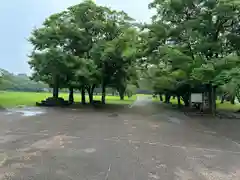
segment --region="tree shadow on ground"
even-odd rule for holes
[[[188,109],[182,108],[184,109],[179,109],[175,107],[167,106],[165,106],[166,111],[169,111],[169,114],[173,114],[177,117],[181,117],[182,119],[186,120],[187,124],[188,124],[194,128],[199,129],[197,128],[202,127],[204,128],[206,132],[215,133],[211,135],[215,135],[222,136],[240,144],[240,134],[239,130],[240,124],[240,115],[237,113],[220,110],[217,111],[216,115],[214,115],[210,113],[201,113],[198,111],[189,111]]]
[[[140,106],[132,107],[128,106],[130,105],[122,104],[94,104],[96,105],[91,104],[87,104],[83,105],[80,103],[74,103],[74,104],[67,106],[61,108],[68,109],[69,109],[77,111],[82,111],[87,112],[85,111],[92,112],[98,112],[113,113],[132,114],[136,114],[150,116],[156,112],[156,109],[154,109],[154,106],[148,105],[150,106],[146,106],[138,107]]]
[[[66,108],[70,108],[83,109],[92,109],[107,110],[120,110],[128,107],[128,105],[122,104],[103,104],[99,103],[97,104],[93,104],[87,103],[83,105],[84,104],[79,103],[75,103],[73,104],[72,104],[68,106],[66,106]]]
[[[5,110],[5,109],[0,103],[0,111]]]

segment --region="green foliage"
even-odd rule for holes
[[[239,37],[240,19],[239,20],[240,3],[237,1],[222,0],[218,1],[212,0],[170,0],[154,0],[148,7],[155,9],[156,14],[153,16],[151,24],[146,26],[145,29],[142,44],[144,51],[142,55],[147,61],[146,66],[149,70],[144,70],[147,76],[143,77],[150,80],[152,88],[156,92],[166,92],[179,95],[183,97],[189,93],[191,86],[193,88],[200,84],[210,84],[214,86],[219,86],[230,83],[234,85],[233,81],[238,84],[235,80],[239,78],[236,67],[239,67],[239,45],[238,41]]]
[[[48,98],[51,94],[49,93],[43,92],[39,93],[33,92],[10,92],[0,91],[0,105],[5,108],[10,108],[18,106],[35,106],[36,102],[39,102],[44,99]],[[136,100],[136,96],[132,96],[131,98],[126,97],[126,100],[122,101],[119,100],[119,97],[115,96],[107,95],[106,97],[106,101],[110,104],[127,104],[125,105],[131,104]],[[68,93],[65,93],[61,92],[58,96],[66,100],[68,99]],[[94,96],[95,100],[101,100],[101,96],[97,95]],[[79,94],[75,94],[75,98],[79,98],[80,95]],[[86,98],[86,101],[89,102],[89,100],[90,99]]]
[[[115,88],[123,99],[126,92],[134,92],[137,86],[159,93],[172,94],[183,98],[185,103],[189,104],[189,95],[192,88],[196,89],[201,85],[206,85],[210,87],[231,86],[237,94],[239,87],[238,76],[240,48],[239,42],[240,38],[240,20],[239,16],[240,6],[239,1],[224,0],[155,0],[148,6],[156,11],[150,24],[136,26],[133,20],[125,13],[112,10],[106,7],[96,5],[91,1],[86,1],[71,7],[64,11],[53,15],[46,19],[42,27],[34,30],[29,40],[34,46],[29,63],[34,71],[33,78],[44,82],[58,90],[58,88],[69,88],[82,89],[83,95],[86,88],[91,99],[94,88],[101,87],[103,92],[103,103],[106,88]]]
[[[33,79],[45,82],[54,88],[56,98],[58,93],[58,88],[71,88],[82,89],[82,93],[87,90],[91,100],[95,87],[101,86],[104,90],[107,86],[126,90],[127,85],[130,80],[133,73],[133,67],[135,59],[135,55],[137,50],[136,44],[138,33],[132,24],[133,20],[125,13],[112,10],[106,7],[99,6],[91,1],[84,1],[84,2],[73,6],[60,13],[52,15],[46,19],[41,28],[34,30],[29,40],[33,44],[34,49],[30,57],[29,63],[34,71]]]
[[[0,85],[0,90],[4,90],[21,91],[42,91],[46,88],[48,88],[49,87],[45,84],[41,82],[37,82],[30,80],[30,79],[27,75],[23,74],[20,74],[16,75],[12,74],[5,70],[1,69],[0,68],[1,73],[2,73]]]

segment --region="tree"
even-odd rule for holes
[[[3,75],[3,73],[1,69],[0,71],[0,85],[2,83]]]
[[[95,44],[92,49],[90,54],[95,63],[100,71],[101,76],[102,98],[102,103],[105,104],[106,89],[108,86],[116,88],[122,92],[125,91],[126,73],[126,67],[131,64],[130,58],[132,58],[134,51],[134,45],[132,48],[133,41],[131,45],[130,41],[137,37],[132,35],[131,39],[127,39],[127,33],[133,34],[135,30],[130,27],[132,27],[131,23],[132,19],[125,13],[121,12],[112,11],[104,7],[104,9],[106,16],[104,17],[102,22],[103,28],[100,32],[98,36]],[[116,87],[116,80],[121,86]]]
[[[136,71],[134,67],[136,63],[135,64],[137,49],[136,45],[137,39],[137,32],[133,29],[128,29],[116,38],[114,40],[110,41],[106,44],[104,54],[103,53],[103,58],[105,61],[105,65],[111,67],[111,71],[108,70],[108,76],[112,79],[108,79],[108,84],[119,92],[120,98],[122,100],[124,99],[124,95],[126,91],[128,85],[136,75]]]
[[[30,59],[29,63],[31,67],[34,71],[33,78],[37,80],[40,80],[46,83],[51,87],[53,87],[53,98],[58,99],[58,92],[60,87],[64,86],[64,83],[60,84],[62,81],[67,79],[66,72],[68,70],[66,64],[68,60],[68,54],[64,50],[64,44],[65,42],[63,36],[61,27],[61,23],[63,20],[63,13],[58,13],[60,14],[55,14],[46,19],[42,27],[33,31],[31,36],[29,40],[32,44],[34,48],[32,54],[30,55]]]
[[[2,74],[0,78],[1,79],[1,83],[0,90],[4,90],[19,91],[35,92],[44,91],[44,87],[45,88],[49,87],[45,84],[41,82],[37,82],[33,81],[25,74],[13,74],[3,69],[0,69],[1,74]]]
[[[221,0],[220,1],[214,0],[210,1],[206,0],[180,0],[164,1],[155,0],[150,4],[150,8],[154,8],[157,13],[153,16],[151,25],[147,26],[148,30],[146,34],[148,39],[147,44],[147,49],[145,55],[149,60],[148,64],[164,64],[169,67],[167,74],[171,74],[173,79],[171,85],[176,89],[175,93],[179,94],[184,100],[187,106],[189,103],[189,90],[199,84],[205,84],[209,89],[209,97],[210,107],[213,108],[215,101],[215,94],[212,94],[217,85],[215,82],[216,78],[222,71],[231,70],[233,64],[226,62],[227,57],[234,54],[236,58],[235,60],[239,59],[237,55],[239,51],[239,47],[237,42],[232,39],[239,38],[239,34],[236,30],[239,26],[239,4],[237,1]],[[179,73],[183,75],[180,79],[175,75]],[[179,90],[184,89],[184,91]]]
[[[86,71],[94,68],[89,66],[94,63],[89,63],[88,53],[91,48],[93,41],[94,29],[96,22],[95,14],[101,14],[94,3],[89,0],[78,5],[71,7],[67,10],[61,13],[55,14],[46,19],[42,27],[33,31],[30,41],[34,46],[34,51],[31,56],[31,60],[29,63],[34,70],[35,74],[34,79],[39,78],[54,87],[53,95],[56,99],[58,96],[58,88],[66,87],[70,89],[70,93],[69,97],[70,101],[73,101],[73,88],[81,89],[84,92],[87,84],[88,86],[86,79],[90,78],[85,76],[87,75]],[[82,94],[82,102],[85,103],[85,93]],[[74,82],[79,80],[82,82]]]
[[[50,85],[54,89],[53,97],[58,99],[58,88],[69,88],[69,101],[73,103],[73,89],[81,90],[82,94],[82,103],[85,104],[85,91],[87,90],[90,102],[93,103],[93,93],[95,88],[101,85],[102,89],[102,102],[105,103],[105,91],[106,87],[116,83],[113,79],[121,81],[125,92],[126,86],[126,79],[128,79],[128,65],[131,65],[134,58],[134,42],[130,42],[127,38],[131,40],[135,40],[134,30],[131,23],[132,19],[124,12],[118,12],[102,6],[98,6],[91,1],[84,1],[84,2],[71,7],[60,13],[52,15],[45,20],[42,27],[34,30],[30,38],[30,42],[34,45],[34,49],[30,57],[29,63],[34,71],[33,78],[36,80],[40,80]],[[131,33],[132,38],[126,33]]]
[[[72,53],[85,59],[86,66],[80,66],[85,68],[80,71],[85,72],[83,77],[83,73],[78,73],[77,79],[81,81],[82,87],[82,97],[84,97],[85,88],[88,92],[90,101],[91,103],[93,99],[93,92],[96,87],[101,84],[102,88],[102,102],[105,103],[105,88],[110,84],[111,78],[113,74],[110,69],[114,69],[113,64],[106,62],[110,59],[103,55],[106,50],[110,46],[110,42],[117,38],[125,29],[132,25],[128,22],[132,20],[132,19],[128,17],[126,13],[122,12],[113,11],[107,7],[98,6],[90,1],[85,2],[80,4],[69,8],[69,12],[71,16],[71,20],[69,28],[68,35],[72,36],[67,47]],[[84,45],[79,44],[79,42],[84,42]],[[88,69],[89,74],[84,70]],[[80,72],[79,68],[76,72]],[[86,77],[87,73],[90,76]],[[82,33],[81,37],[78,35]],[[72,29],[75,32],[71,32]]]
[[[223,87],[226,92],[226,89],[225,89],[227,86],[227,90],[231,96],[232,95],[235,99],[235,95],[237,98],[239,102],[240,100],[240,79],[239,81],[240,75],[240,69],[237,67],[235,67],[230,70],[226,70],[221,72],[216,78],[216,80],[215,82],[219,84],[224,84],[222,85],[226,87]]]

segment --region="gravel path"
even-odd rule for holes
[[[172,115],[160,110],[154,115],[152,113],[143,113],[148,108],[138,108],[126,111],[115,111],[113,114],[107,111],[66,109],[44,109],[44,113],[33,116],[25,116],[21,113],[12,113],[0,112],[0,179],[27,180],[31,179],[42,180],[112,180],[185,180],[240,180],[240,148],[239,144],[225,137],[221,136],[216,133],[200,127],[190,126],[187,120]]]

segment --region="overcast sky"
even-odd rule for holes
[[[0,33],[0,67],[14,73],[29,73],[29,67],[27,63],[28,59],[27,55],[30,51],[31,47],[26,39],[28,38],[34,26],[35,27],[41,25],[45,18],[49,16],[50,14],[61,11],[71,5],[73,5],[81,2],[81,0],[1,0],[0,9],[1,24]],[[123,10],[129,14],[132,17],[139,21],[149,21],[151,15],[148,9],[148,5],[151,0],[96,0],[98,4],[107,6],[117,10]]]

